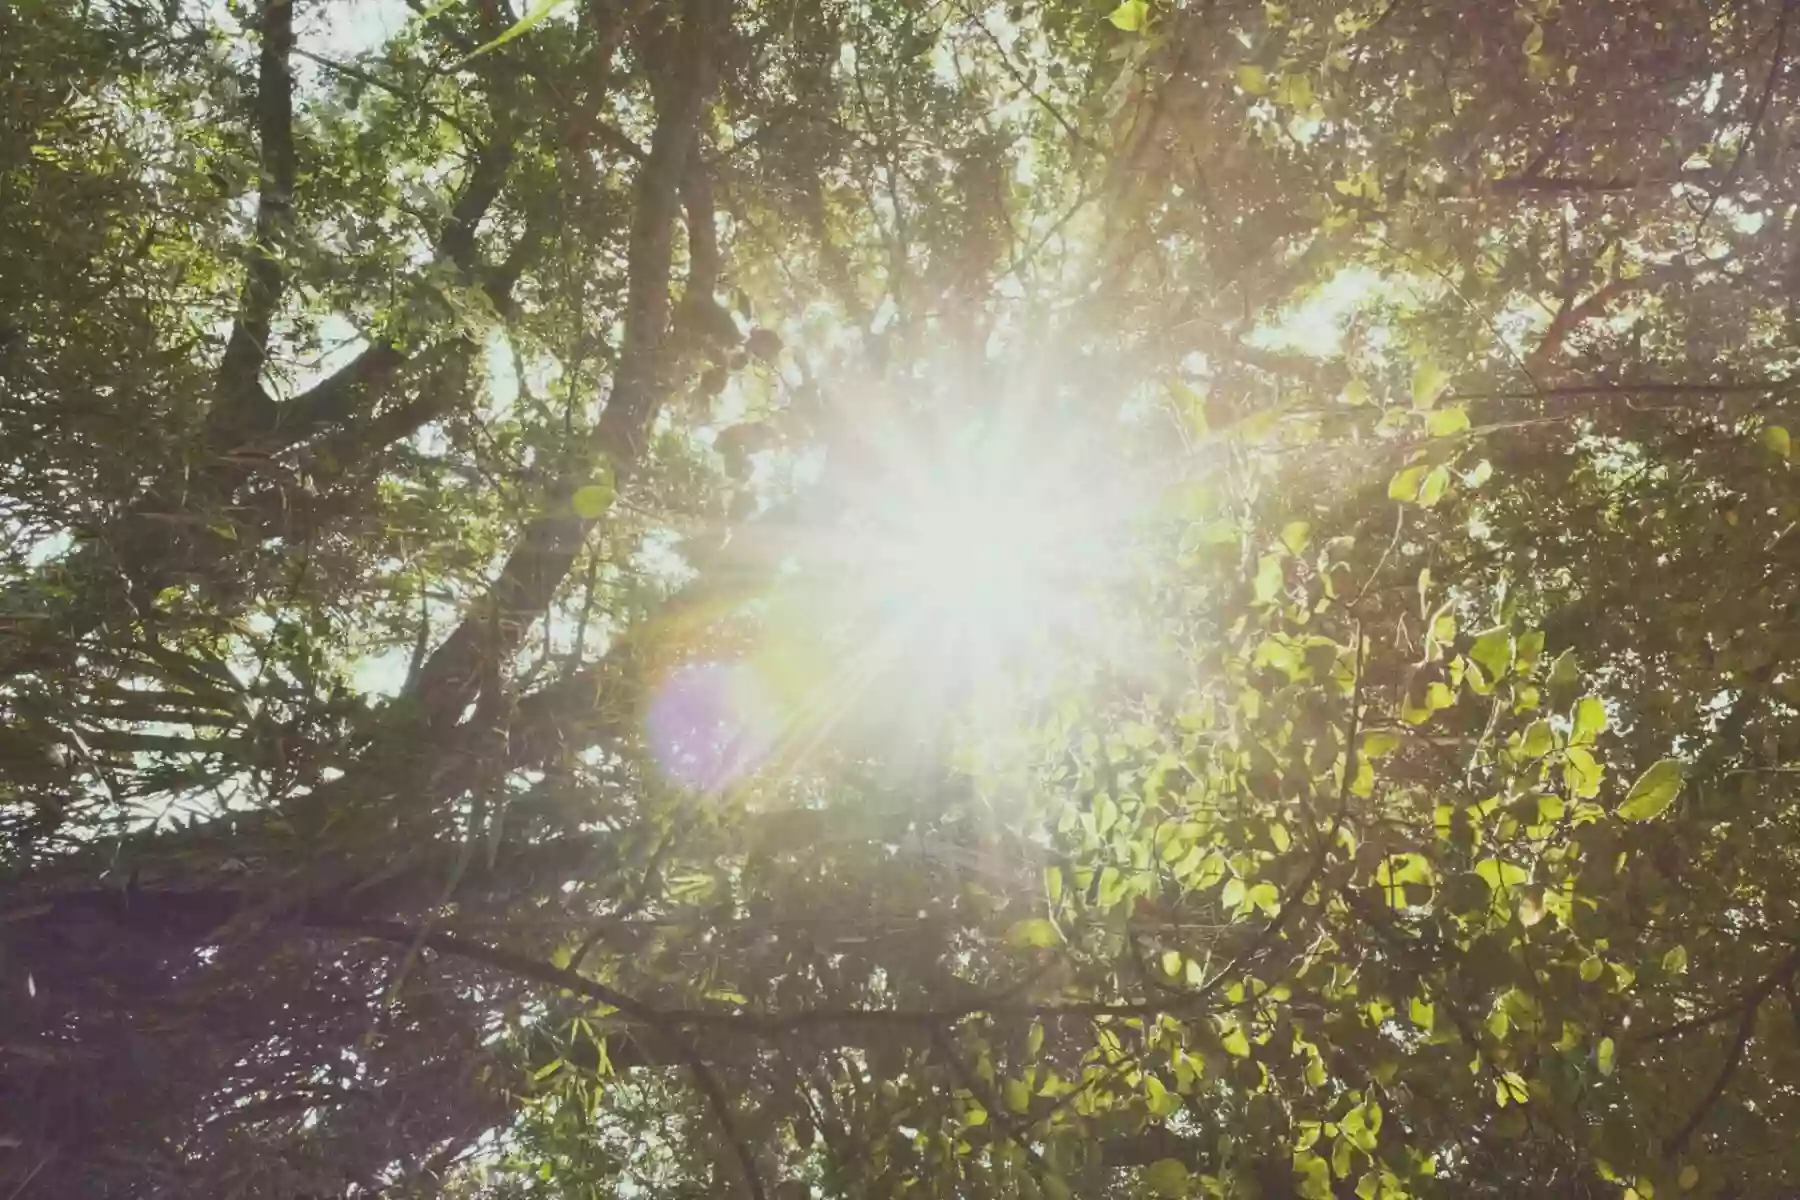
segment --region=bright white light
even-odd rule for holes
[[[916,617],[959,639],[992,645],[1015,640],[1048,619],[1070,581],[1059,579],[1059,554],[1074,530],[1039,498],[968,480],[950,481],[895,515],[889,543],[878,552],[877,588],[881,601],[919,609]]]
[[[872,433],[862,455],[829,463],[820,478],[817,519],[782,530],[780,586],[762,598],[760,643],[752,655],[687,666],[664,681],[651,717],[680,736],[650,737],[666,772],[686,786],[719,789],[760,773],[790,771],[829,744],[907,753],[983,737],[1086,663],[1125,661],[1108,593],[1124,573],[1132,523],[1142,511],[1090,437],[1050,449],[977,432],[928,441]],[[711,760],[694,747],[719,749]]]

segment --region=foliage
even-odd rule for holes
[[[1793,5],[1351,2],[716,0],[407,3],[384,32],[348,32],[384,5],[20,0],[0,16],[0,520],[0,1189],[10,1196],[1146,1196],[1789,1195],[1800,1187],[1796,743],[1795,220]]]

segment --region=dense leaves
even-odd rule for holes
[[[1792,470],[1798,29],[1784,3],[1019,3],[252,0],[21,0],[0,25],[0,1013],[0,1190],[9,1196],[1784,1196],[1800,1188],[1800,826],[1796,826],[1800,487]]]

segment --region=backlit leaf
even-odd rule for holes
[[[1459,406],[1450,406],[1429,411],[1426,421],[1426,427],[1429,434],[1434,437],[1450,437],[1466,431],[1470,428],[1470,421],[1466,410]]]
[[[1677,759],[1663,759],[1649,767],[1633,785],[1625,801],[1618,809],[1618,815],[1626,820],[1641,821],[1656,817],[1666,810],[1675,800],[1681,789],[1683,781],[1683,766]]]
[[[1588,696],[1578,702],[1573,716],[1570,740],[1572,745],[1585,745],[1591,743],[1605,729],[1607,717],[1604,705],[1598,697]]]
[[[1436,363],[1430,360],[1423,360],[1415,366],[1411,382],[1411,395],[1414,407],[1420,410],[1427,410],[1433,407],[1446,389],[1449,381],[1449,374]]]
[[[1147,0],[1126,0],[1114,9],[1107,18],[1115,27],[1127,32],[1137,32],[1142,30],[1148,18],[1149,5]]]
[[[1008,931],[1006,937],[1008,944],[1020,947],[1048,948],[1060,944],[1063,938],[1055,923],[1045,918],[1032,918],[1017,922]]]

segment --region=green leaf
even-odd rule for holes
[[[1041,1020],[1034,1020],[1027,1037],[1027,1057],[1036,1058],[1042,1049],[1045,1034],[1044,1027]]]
[[[1147,23],[1149,6],[1147,0],[1126,0],[1109,14],[1107,19],[1116,27],[1126,32],[1140,32]]]
[[[1058,945],[1064,938],[1055,923],[1046,918],[1032,918],[1017,922],[1007,931],[1006,938],[1008,944],[1017,947],[1049,948]]]
[[[1166,1158],[1150,1164],[1145,1173],[1145,1181],[1159,1197],[1178,1198],[1188,1196],[1190,1171],[1183,1161],[1172,1158]]]
[[[1280,893],[1274,884],[1267,882],[1260,882],[1248,890],[1246,897],[1251,904],[1269,917],[1275,917],[1280,905]]]
[[[1573,717],[1570,743],[1577,746],[1591,744],[1606,727],[1606,712],[1603,702],[1596,696],[1587,696],[1577,703]]]
[[[1605,1037],[1599,1041],[1596,1051],[1596,1063],[1603,1076],[1611,1076],[1615,1068],[1616,1047],[1613,1038]]]
[[[1234,877],[1225,883],[1220,896],[1220,903],[1222,907],[1234,910],[1241,904],[1247,894],[1248,888],[1242,879]]]
[[[1469,658],[1479,665],[1491,680],[1496,682],[1502,678],[1511,667],[1513,658],[1513,641],[1510,627],[1498,626],[1477,634],[1468,654]]]
[[[615,494],[613,484],[609,481],[594,483],[576,489],[571,498],[571,505],[576,515],[585,520],[595,520],[602,516],[611,506]]]
[[[1388,489],[1388,498],[1403,502],[1413,501],[1417,499],[1426,471],[1424,466],[1413,466],[1402,470],[1392,477]]]
[[[1564,785],[1576,799],[1592,799],[1598,795],[1604,770],[1587,748],[1580,746],[1571,746],[1565,752],[1563,775]]]
[[[1429,1031],[1433,1029],[1435,1024],[1435,1004],[1420,997],[1412,997],[1409,1006],[1409,1015],[1414,1024],[1425,1030]]]
[[[989,1118],[987,1110],[978,1103],[971,1102],[971,1105],[964,1115],[964,1123],[966,1127],[978,1127],[986,1124]]]
[[[526,33],[549,16],[551,12],[561,4],[564,0],[538,0],[523,17],[498,36],[477,48],[458,62],[452,69],[458,69],[473,59]]]
[[[1633,785],[1625,801],[1618,809],[1618,815],[1624,819],[1634,821],[1648,820],[1661,814],[1673,803],[1681,789],[1683,781],[1683,766],[1676,759],[1663,759],[1649,767]]]
[[[1047,897],[1051,905],[1056,905],[1060,900],[1063,890],[1063,872],[1061,866],[1053,865],[1044,868],[1044,878]]]
[[[1466,431],[1471,427],[1469,418],[1465,409],[1460,406],[1454,406],[1430,411],[1427,416],[1426,427],[1431,437],[1451,437]]]
[[[1448,373],[1431,360],[1424,360],[1415,366],[1411,382],[1411,394],[1414,407],[1419,410],[1427,410],[1432,408],[1445,391],[1449,381]]]
[[[1582,980],[1586,982],[1593,982],[1598,980],[1604,972],[1605,965],[1602,959],[1597,955],[1590,955],[1581,962],[1579,969],[1579,973]]]
[[[1023,1079],[1008,1079],[1004,1086],[1004,1097],[1009,1109],[1016,1113],[1024,1113],[1029,1110],[1031,1102],[1031,1090]]]
[[[1679,1187],[1683,1190],[1690,1190],[1699,1182],[1700,1174],[1698,1167],[1693,1164],[1688,1164],[1681,1169],[1678,1179]]]
[[[1293,521],[1285,525],[1280,532],[1279,539],[1282,545],[1291,553],[1297,556],[1303,553],[1310,541],[1310,524],[1304,521]]]
[[[1777,425],[1768,425],[1763,427],[1759,435],[1761,444],[1784,459],[1791,459],[1791,440],[1789,432],[1785,427]]]
[[[1248,1057],[1250,1053],[1249,1044],[1241,1027],[1234,1023],[1221,1034],[1221,1044],[1228,1054],[1237,1057]]]
[[[1246,64],[1236,68],[1236,76],[1239,86],[1247,93],[1254,95],[1261,95],[1269,92],[1269,83],[1267,74],[1261,67]]]
[[[1555,747],[1554,735],[1548,722],[1540,719],[1532,722],[1525,731],[1520,746],[1521,753],[1531,759],[1541,758],[1550,753]]]
[[[1398,732],[1381,730],[1368,733],[1362,736],[1360,756],[1364,760],[1381,758],[1393,752],[1402,744],[1402,737]]]
[[[1302,1150],[1294,1152],[1292,1160],[1293,1172],[1300,1180],[1299,1193],[1306,1200],[1332,1200],[1331,1168],[1324,1158],[1309,1151]]]
[[[1681,945],[1677,945],[1665,953],[1662,960],[1662,967],[1667,974],[1685,974],[1688,966],[1688,956],[1685,947]]]
[[[1420,486],[1416,501],[1423,507],[1433,507],[1444,495],[1450,479],[1450,474],[1447,467],[1441,465],[1431,469]]]
[[[1499,892],[1509,887],[1526,883],[1529,879],[1529,872],[1523,867],[1494,858],[1488,858],[1480,861],[1475,868],[1476,872],[1489,886],[1492,891]]]
[[[1534,20],[1522,46],[1523,52],[1528,57],[1538,56],[1542,51],[1545,37],[1543,26]]]

